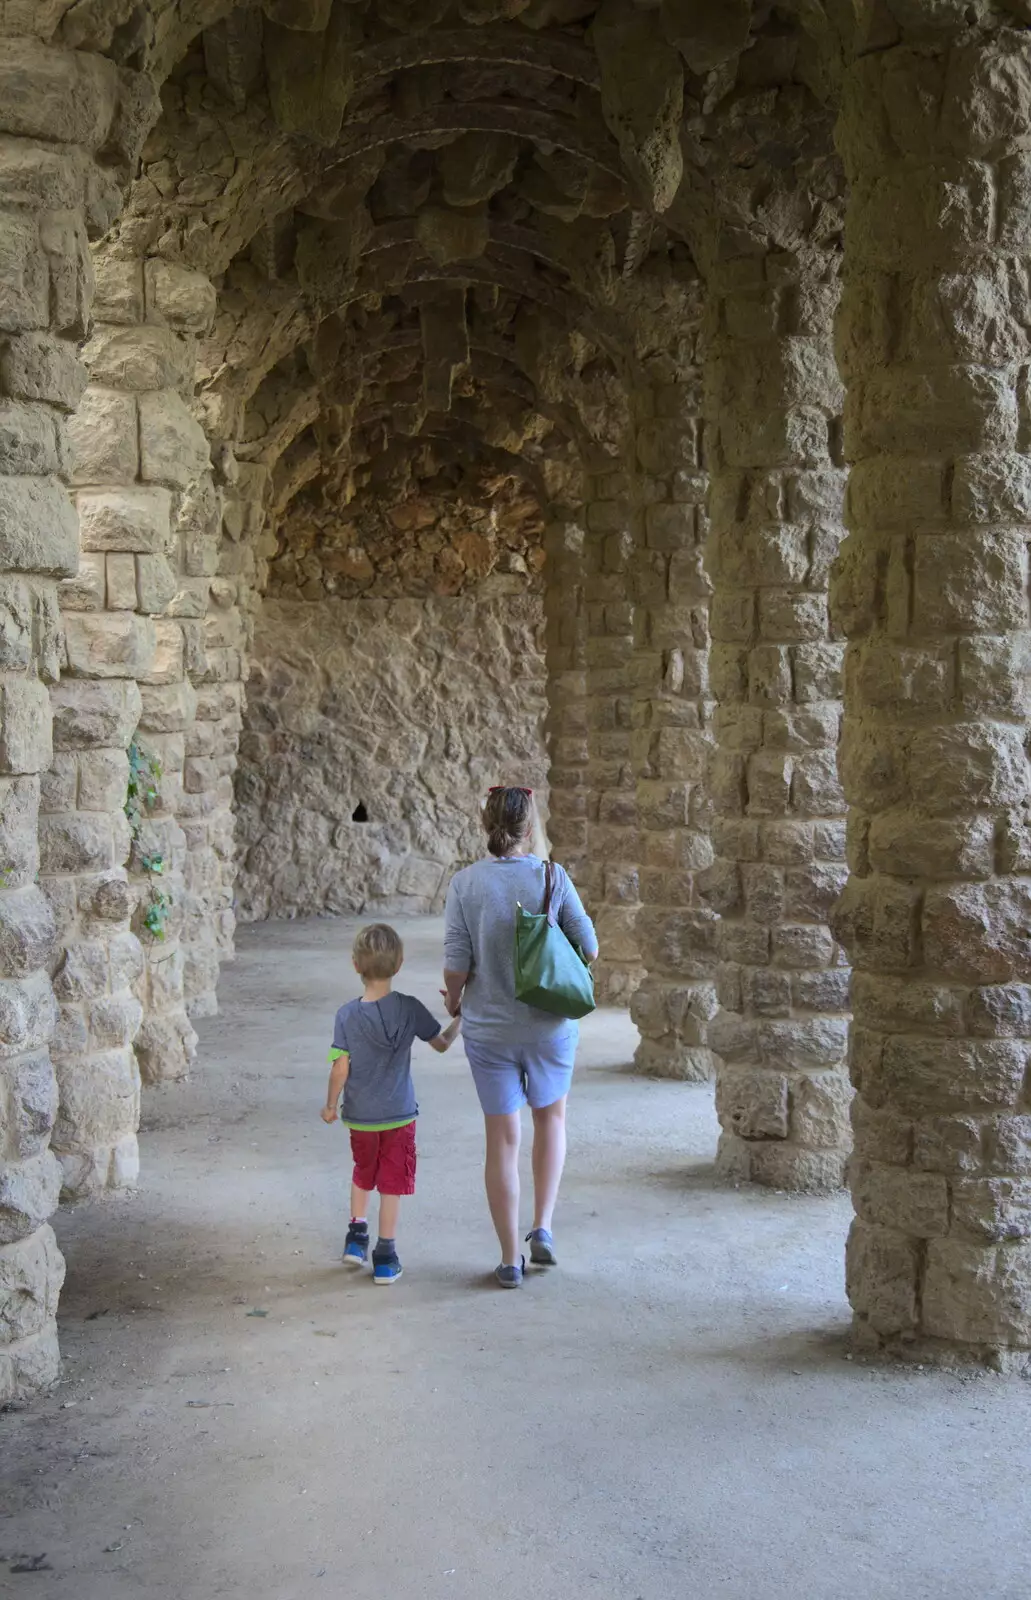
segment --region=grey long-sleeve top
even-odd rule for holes
[[[543,861],[534,855],[506,858],[488,858],[458,872],[450,884],[445,907],[445,968],[450,971],[471,973],[462,1000],[463,1032],[477,1040],[516,1038],[528,1043],[566,1033],[578,1025],[525,1004],[515,999],[514,958],[516,907],[535,912],[543,910],[545,885]],[[566,871],[556,865],[554,891],[558,923],[569,938],[591,958],[598,952],[596,932]]]

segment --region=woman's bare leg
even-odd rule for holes
[[[551,1231],[553,1214],[566,1157],[567,1142],[565,1121],[567,1096],[546,1107],[532,1110],[534,1133],[532,1159],[535,1204],[534,1229],[542,1228]]]
[[[486,1140],[485,1183],[489,1209],[500,1243],[502,1265],[519,1265],[521,1258],[519,1243],[519,1212],[520,1190],[518,1166],[521,1133],[520,1114],[516,1112],[508,1114],[485,1115]]]

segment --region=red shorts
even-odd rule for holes
[[[416,1158],[415,1121],[398,1128],[377,1132],[351,1129],[350,1136],[354,1164],[353,1183],[362,1191],[401,1196],[415,1194]]]

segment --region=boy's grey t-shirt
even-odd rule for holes
[[[419,999],[393,991],[378,1001],[353,1000],[339,1009],[335,1021],[332,1051],[349,1054],[349,1069],[343,1097],[342,1119],[345,1124],[369,1125],[398,1124],[414,1119],[419,1114],[411,1072],[411,1047],[415,1037],[429,1042],[441,1032],[441,1026]]]
[[[544,864],[539,857],[531,855],[505,858],[488,858],[456,873],[449,888],[445,910],[445,969],[471,974],[462,999],[463,1032],[472,1039],[530,1043],[577,1031],[577,1023],[551,1015],[515,999],[514,941],[517,906],[536,913],[543,909],[545,887]],[[566,871],[556,865],[554,891],[558,924],[570,939],[592,957],[597,951],[596,932]]]

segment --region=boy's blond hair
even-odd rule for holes
[[[393,978],[401,968],[404,956],[403,943],[394,929],[387,924],[370,924],[359,930],[353,945],[353,961],[358,974],[365,980],[383,980]]]

